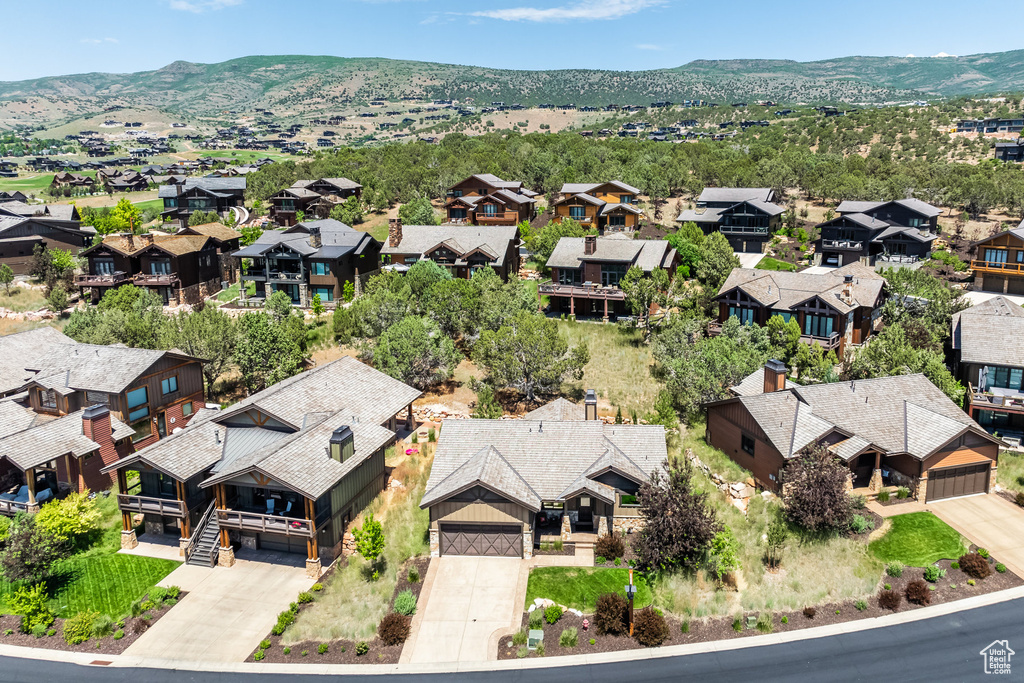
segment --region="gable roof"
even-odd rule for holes
[[[960,362],[1015,367],[1024,367],[1024,309],[1003,296],[996,296],[977,305],[954,314],[952,318],[952,334],[951,341],[953,349],[960,350]]]
[[[614,262],[635,265],[647,272],[659,267],[664,268],[670,266],[675,256],[675,251],[666,240],[636,240],[623,235],[614,235],[607,237],[597,237],[594,254],[585,254],[585,237],[564,237],[560,238],[547,262],[547,267],[568,268],[579,268],[584,261]]]
[[[149,368],[164,358],[171,358],[191,361],[196,359],[178,352],[133,348],[122,346],[105,346],[89,344],[75,344],[40,359],[38,371],[29,383],[48,389],[53,389],[63,393],[81,390],[88,390],[119,393],[125,389]]]
[[[559,192],[563,194],[586,194],[607,186],[611,186],[619,190],[634,194],[641,194],[639,189],[617,180],[595,183],[564,183]]]
[[[771,188],[723,188],[705,187],[696,201],[701,202],[726,202],[739,203],[745,201],[755,200],[766,203],[769,203],[774,194]]]
[[[254,243],[234,252],[232,256],[243,257],[261,256],[279,246],[284,246],[303,255],[313,258],[336,259],[351,253],[360,254],[375,240],[367,233],[357,230],[336,220],[328,218],[320,220],[304,221],[284,230],[268,230],[263,232]],[[313,230],[319,230],[321,246],[318,248],[311,245],[309,237]]]
[[[493,445],[486,445],[434,486],[426,493],[421,501],[421,507],[437,502],[476,485],[481,485],[534,511],[540,511],[542,500],[538,493],[527,483]]]
[[[764,393],[764,374],[765,368],[762,366],[749,375],[744,378],[736,385],[730,389],[733,394],[739,396],[750,396]],[[785,380],[785,389],[796,388],[798,385],[787,378]]]
[[[580,404],[575,403],[564,398],[559,397],[544,405],[525,414],[523,419],[536,420],[556,420],[560,421],[573,420],[585,420],[585,406]]]
[[[764,306],[785,311],[817,296],[839,312],[847,313],[859,306],[874,307],[885,284],[885,279],[873,270],[857,262],[825,273],[814,274],[802,272],[772,271],[742,268],[733,269],[715,297],[720,298],[735,289],[739,289]],[[841,296],[845,286],[844,279],[846,275],[852,275],[852,305]]]
[[[219,222],[215,222],[193,226],[189,226],[180,230],[178,234],[195,234],[208,236],[220,242],[228,241],[242,237],[241,233]]]
[[[200,251],[206,247],[210,238],[204,234],[191,234],[183,232],[171,235],[159,233],[149,233],[144,235],[116,234],[106,236],[101,242],[82,251],[83,255],[88,254],[102,246],[113,250],[127,256],[134,256],[150,248],[154,248],[176,256]]]
[[[941,215],[941,210],[923,201],[911,198],[891,201],[864,201],[846,200],[840,203],[836,210],[839,214],[852,213],[865,213],[874,211],[890,204],[896,204],[929,218]]]
[[[1012,235],[1020,240],[1024,241],[1024,222],[1023,220],[1017,228],[1012,228],[995,234],[972,243],[974,245],[979,245],[1006,235]],[[7,203],[0,205],[0,209],[5,208]]]
[[[85,408],[59,418],[51,420],[34,422],[23,429],[9,433],[0,439],[0,457],[5,457],[22,470],[54,460],[68,454],[80,457],[99,449],[100,445],[84,435],[82,419]],[[109,415],[113,439],[117,441],[132,436],[134,430],[117,419],[114,415]]]
[[[518,226],[482,226],[460,225],[422,226],[408,225],[402,227],[402,238],[397,247],[392,247],[387,240],[381,250],[381,254],[418,254],[422,257],[443,243],[447,243],[453,251],[461,257],[477,249],[482,249],[487,253],[496,255],[492,260],[492,264],[500,266],[504,263],[510,244],[518,240]]]
[[[20,389],[25,386],[48,359],[65,353],[64,347],[77,344],[76,341],[66,336],[55,328],[47,326],[24,332],[0,336],[0,393],[9,393]]]

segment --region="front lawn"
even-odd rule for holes
[[[795,264],[780,260],[767,256],[757,263],[756,268],[763,270],[786,271],[795,271],[798,269]]]
[[[890,517],[892,527],[883,537],[874,541],[870,545],[871,552],[882,561],[888,562],[898,560],[909,566],[923,567],[942,559],[957,559],[967,551],[959,533],[930,512],[917,512]]]
[[[537,598],[549,599],[559,604],[589,613],[593,612],[598,596],[609,593],[616,593],[625,597],[624,587],[628,582],[628,568],[551,567],[534,568],[530,573],[527,587],[526,608]],[[634,603],[636,609],[650,605],[652,599],[650,589],[645,579],[634,571],[634,582],[638,587]]]

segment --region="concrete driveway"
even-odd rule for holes
[[[210,568],[182,565],[159,583],[163,586],[177,585],[188,594],[125,651],[125,655],[153,658],[176,658],[208,662],[243,662],[276,623],[277,614],[286,609],[300,591],[307,590],[315,581],[305,576],[304,557],[298,557],[303,566],[296,566],[295,555],[240,550],[236,564],[229,568],[220,567]],[[281,564],[265,560],[278,559]]]
[[[492,635],[499,631],[506,631],[518,624],[522,610],[522,600],[517,589],[522,575],[528,574],[527,564],[520,559],[491,557],[441,557],[432,560],[419,602],[419,608],[413,624],[413,633],[403,652],[402,662],[421,663],[484,661],[492,658],[490,654]]]
[[[764,258],[764,255],[760,253],[756,253],[734,252],[740,262],[741,267],[746,268],[755,268],[759,261]]]
[[[995,494],[989,494],[932,502],[927,506],[944,521],[980,547],[986,548],[998,560],[1019,576],[1024,577],[1024,510]]]

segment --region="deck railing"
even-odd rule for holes
[[[27,512],[28,506],[28,502],[21,502],[10,500],[6,500],[0,499],[0,514],[7,516],[13,516],[19,512]]]
[[[180,518],[184,517],[187,509],[182,501],[174,499],[166,499],[135,495],[123,494],[118,494],[118,507],[123,512],[129,512],[155,514]]]
[[[998,408],[1024,412],[1024,393],[1018,392],[1012,394],[1007,388],[1006,393],[996,393],[991,390],[983,390],[968,384],[969,393],[968,394],[972,405],[977,405],[982,408]]]
[[[994,270],[1003,272],[1024,273],[1024,263],[1012,263],[996,261],[978,260],[971,260],[971,269]]]
[[[617,287],[592,284],[571,285],[559,284],[549,280],[538,284],[538,291],[539,295],[553,296],[574,297],[617,301],[626,299],[622,290]]]
[[[140,273],[133,276],[134,284],[142,286],[172,286],[179,282],[179,278],[176,273],[156,274],[146,274]]]
[[[121,271],[117,271],[109,274],[98,274],[94,275],[84,274],[76,276],[75,281],[78,286],[99,286],[106,285],[110,286],[124,283],[131,278],[126,272]]]
[[[826,351],[837,349],[842,339],[838,333],[834,333],[827,337],[808,335],[801,335],[801,341],[812,344],[816,344],[822,347]]]
[[[307,538],[314,536],[312,523],[309,519],[270,515],[246,511],[227,509],[217,509],[218,524],[222,527],[248,531],[277,533],[287,536],[297,536]]]

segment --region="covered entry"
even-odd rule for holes
[[[932,501],[987,492],[990,473],[990,463],[928,470],[927,501]]]
[[[498,556],[503,557],[523,557],[523,531],[521,525],[475,524],[440,524],[440,555]]]

